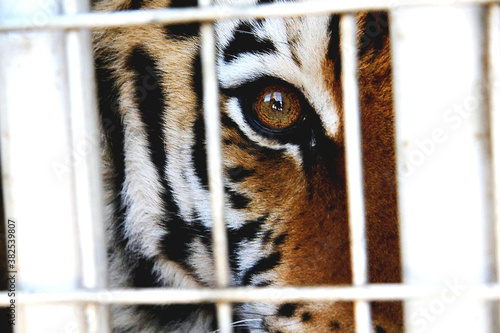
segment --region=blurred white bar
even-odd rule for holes
[[[348,14],[342,16],[341,20],[342,80],[344,124],[346,159],[348,202],[351,247],[351,262],[353,281],[353,286],[362,286],[367,284],[367,252],[365,222],[365,209],[363,183],[362,148],[359,100],[357,54],[357,27],[354,15]],[[356,301],[355,307],[356,333],[371,333],[371,321],[370,306],[368,302]]]
[[[443,290],[449,290],[451,295],[456,288],[463,288],[467,290],[466,298],[470,301],[478,299],[487,300],[500,300],[500,285],[458,285],[456,280],[439,285],[431,286],[419,286],[413,285],[407,286],[400,284],[374,284],[361,287],[351,286],[327,287],[297,287],[275,288],[271,287],[261,288],[248,287],[217,289],[168,289],[164,288],[138,289],[124,289],[98,292],[94,291],[82,290],[65,293],[61,292],[47,293],[19,293],[18,302],[22,304],[66,303],[75,302],[98,302],[104,304],[170,304],[175,303],[180,304],[226,302],[289,302],[312,301],[351,301],[359,299],[365,301],[380,300],[384,301],[401,300],[415,300],[427,298],[438,298],[443,297]],[[1,292],[0,297],[0,305],[7,305],[9,300],[6,292]]]
[[[405,9],[392,11],[391,21],[396,115],[400,208],[404,282],[408,286],[456,282],[455,286],[443,287],[442,294],[426,300],[406,302],[406,332],[499,332],[492,327],[490,303],[467,298],[472,292],[466,285],[486,283],[493,280],[494,263],[491,203],[488,193],[490,183],[488,130],[484,98],[483,55],[483,37],[482,8],[476,7],[451,8]]]
[[[496,275],[497,281],[500,281],[500,5],[489,5],[487,9],[487,56],[486,67],[488,78],[488,86],[487,95],[488,101],[491,142],[492,165],[491,166],[493,173],[492,192],[495,224],[496,246]],[[500,303],[497,302],[497,319],[499,322],[495,323],[500,326]]]
[[[107,254],[105,232],[103,189],[102,181],[100,140],[94,69],[92,41],[90,30],[71,30],[66,32],[66,57],[68,69],[68,83],[70,107],[68,111],[71,122],[71,130],[70,135],[72,140],[73,162],[74,185],[79,242],[81,257],[81,281],[82,287],[91,290],[103,290],[107,288]],[[85,305],[87,329],[88,333],[110,332],[110,315],[108,307],[94,303]],[[64,12],[69,15],[90,11],[90,5],[88,0],[64,0]]]
[[[229,260],[227,235],[224,214],[224,195],[220,127],[219,96],[218,82],[216,68],[216,54],[214,26],[210,23],[204,23],[201,27],[201,59],[203,79],[204,115],[207,143],[207,150],[209,181],[213,227],[212,234],[212,246],[214,254],[216,281],[217,287],[222,288],[229,286]],[[230,303],[216,302],[219,333],[232,333],[232,311]],[[199,0],[200,9],[211,6],[212,0]]]
[[[493,190],[496,228],[496,237],[497,255],[496,260],[497,278],[500,282],[500,5],[490,5],[487,10],[487,58],[488,92],[488,101],[491,137],[492,165],[492,170],[495,171],[494,176]]]
[[[5,19],[0,22],[0,31],[35,29],[36,30],[55,29],[67,29],[101,27],[113,27],[129,25],[162,24],[178,24],[196,21],[207,22],[218,20],[240,18],[257,18],[311,15],[325,13],[348,13],[372,10],[391,10],[397,8],[429,6],[441,6],[450,5],[461,6],[469,4],[478,4],[499,3],[500,0],[352,0],[346,1],[315,0],[293,3],[278,3],[255,6],[230,7],[222,6],[199,8],[130,11],[126,12],[82,14],[75,15],[54,17],[40,24],[22,19]]]
[[[79,288],[81,277],[75,207],[70,158],[72,153],[69,134],[71,130],[68,116],[67,75],[64,32],[36,32],[27,34],[11,33],[0,34],[0,109],[3,179],[6,216],[16,222],[17,257],[18,263],[17,285],[18,291],[31,292],[73,291]],[[81,305],[19,305],[16,309],[15,332],[83,332],[85,328]],[[53,1],[30,0],[22,1],[0,0],[0,12],[2,17],[21,16],[32,23],[47,20],[61,12],[58,3]]]

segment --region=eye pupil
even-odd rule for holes
[[[266,128],[275,131],[283,130],[290,127],[300,120],[301,116],[301,107],[299,98],[297,92],[289,87],[277,85],[265,87],[256,97],[254,103],[254,109],[255,115],[259,123]]]
[[[273,92],[273,93],[266,95],[264,99],[264,102],[269,103],[274,111],[279,111],[277,112],[283,111],[283,100],[281,92]]]

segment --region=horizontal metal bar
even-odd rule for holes
[[[325,0],[318,0],[294,3],[278,3],[253,6],[230,7],[226,6],[214,6],[202,8],[184,8],[129,11],[123,11],[111,13],[94,13],[54,16],[50,17],[42,24],[38,23],[26,16],[0,20],[0,32],[26,30],[75,29],[101,27],[111,27],[154,24],[179,24],[193,22],[211,22],[217,20],[241,18],[259,18],[299,16],[326,13],[349,13],[361,11],[382,10],[390,10],[404,7],[462,5],[481,5],[500,2],[500,0],[374,0],[353,0],[340,2]]]
[[[360,287],[351,286],[339,287],[323,287],[249,288],[205,289],[167,289],[162,288],[130,289],[103,291],[94,291],[82,290],[63,293],[34,293],[18,292],[17,297],[17,304],[23,304],[70,303],[75,302],[109,304],[181,304],[227,302],[235,303],[240,302],[277,302],[316,301],[353,301],[357,300],[368,301],[385,301],[449,297],[449,293],[460,293],[461,297],[493,301],[500,300],[500,284],[488,285],[461,285],[451,281],[440,286],[412,286],[397,284],[384,284],[368,285]],[[6,292],[1,292],[0,297],[0,306],[8,306],[9,299]]]

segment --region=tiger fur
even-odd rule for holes
[[[343,139],[339,15],[317,15],[308,17],[231,20],[216,23],[217,64],[220,95],[226,220],[228,232],[232,286],[307,286],[352,284]],[[112,287],[152,288],[157,287],[194,288],[215,286],[211,241],[211,226],[202,102],[199,24],[127,27],[95,29],[94,45],[101,117],[104,174],[108,216],[109,268]],[[358,14],[359,40],[359,69],[370,283],[398,283],[401,279],[395,173],[389,22],[384,12]],[[353,304],[349,302],[272,304],[256,303],[234,304],[234,322],[241,321],[239,332],[354,332]],[[216,329],[213,305],[183,305],[151,306],[116,306],[113,310],[114,332],[209,332]],[[259,91],[270,86],[294,92],[305,118],[287,133],[261,130],[249,110]],[[139,10],[145,8],[178,8],[198,5],[195,0],[101,0],[94,5],[97,11]],[[374,302],[372,306],[374,332],[403,332],[402,307],[398,302]],[[257,0],[217,0],[218,5],[254,5]]]

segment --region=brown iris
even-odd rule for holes
[[[296,92],[291,88],[279,85],[270,85],[260,91],[257,95],[253,104],[256,117],[261,125],[271,130],[283,130],[292,126],[298,122],[301,118],[301,105],[300,100]]]

